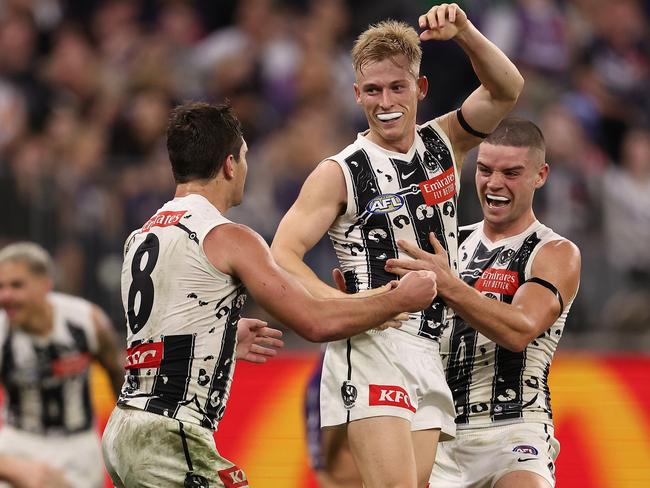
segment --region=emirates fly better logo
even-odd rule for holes
[[[519,277],[517,272],[503,269],[487,268],[482,274],[475,284],[476,289],[483,292],[491,292],[506,295],[514,295],[519,286]]]
[[[451,168],[441,174],[419,184],[421,192],[427,205],[432,206],[452,198],[456,192],[454,168]]]
[[[152,227],[164,227],[176,225],[187,211],[183,210],[181,211],[166,211],[160,212],[152,217],[144,224],[142,228],[142,232],[146,232],[150,231]]]

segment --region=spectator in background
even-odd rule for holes
[[[628,330],[639,331],[648,329],[650,294],[650,254],[647,249],[650,238],[650,130],[646,128],[632,128],[625,134],[622,146],[622,158],[619,166],[609,168],[603,176],[599,192],[602,202],[603,221],[604,225],[607,261],[612,272],[608,288],[613,295],[608,307],[608,316],[613,327],[622,327]]]

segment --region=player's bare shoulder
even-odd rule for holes
[[[539,265],[562,266],[570,268],[566,271],[579,273],[581,264],[581,254],[577,245],[568,239],[563,238],[551,241],[542,246],[534,262],[534,266]]]

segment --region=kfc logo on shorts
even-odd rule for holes
[[[125,369],[159,368],[163,355],[163,342],[157,342],[155,343],[143,343],[127,349],[127,356]]]
[[[421,192],[427,205],[432,206],[450,199],[456,194],[456,187],[454,169],[451,168],[441,174],[419,184]]]
[[[402,387],[390,385],[375,385],[371,384],[369,387],[369,406],[393,406],[407,409],[414,413],[416,412],[416,408],[412,404],[409,395]]]
[[[512,451],[515,452],[520,453],[537,456],[538,455],[538,451],[534,446],[528,445],[518,445],[514,447]]]
[[[481,275],[473,287],[482,292],[492,292],[510,296],[514,295],[519,286],[519,277],[517,272],[504,269],[487,268]]]
[[[223,483],[225,488],[234,488],[249,487],[248,482],[245,474],[242,469],[235,465],[230,468],[218,471],[219,477]]]
[[[343,382],[341,389],[341,395],[344,405],[345,409],[351,409],[355,404],[357,396],[357,388],[348,380]]]

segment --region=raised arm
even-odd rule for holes
[[[419,25],[424,30],[420,36],[422,40],[445,40],[454,39],[468,56],[481,85],[468,96],[461,106],[462,115],[469,129],[463,126],[458,114],[454,111],[439,117],[438,122],[449,137],[455,152],[456,159],[461,165],[467,151],[479,144],[483,138],[471,133],[488,134],[494,130],[502,119],[512,110],[523,88],[524,80],[515,66],[500,49],[485,37],[468,19],[464,11],[456,3],[433,6],[427,13],[419,18]]]
[[[277,263],[288,272],[298,278],[303,285],[315,296],[324,297],[343,297],[342,293],[336,289],[325,284],[303,261],[305,254],[318,243],[339,214],[343,212],[347,198],[345,180],[341,169],[335,161],[327,160],[319,165],[306,180],[297,199],[279,224],[271,248],[272,254]]]
[[[499,345],[516,352],[522,351],[529,343],[548,329],[562,312],[559,298],[547,288],[535,282],[528,282],[521,284],[515,293],[511,304],[490,299],[451,273],[444,250],[437,240],[430,235],[436,254],[431,254],[410,243],[400,241],[400,246],[415,259],[388,260],[385,267],[388,271],[398,274],[403,274],[412,270],[428,269],[437,272],[439,295],[468,323],[476,330]],[[542,247],[535,258],[531,270],[532,276],[543,280],[556,287],[565,306],[574,297],[578,290],[581,261],[579,250],[574,244],[566,240],[551,241]]]
[[[261,237],[247,227],[236,224],[225,224],[212,229],[204,240],[205,253],[216,268],[225,273],[240,279],[257,302],[279,321],[309,341],[320,342],[335,340],[351,336],[377,326],[403,311],[418,311],[429,305],[435,296],[435,277],[434,273],[422,274],[408,274],[395,288],[380,295],[364,298],[321,299],[313,296],[294,278],[276,264],[268,247]]]
[[[98,348],[95,357],[108,374],[114,394],[118,397],[124,380],[124,365],[125,363],[123,350],[118,345],[115,331],[107,315],[98,307],[93,305],[92,318],[96,332],[98,343]]]

